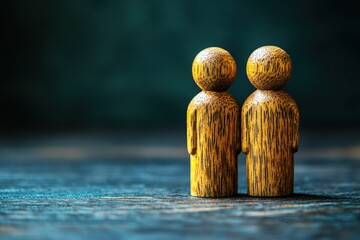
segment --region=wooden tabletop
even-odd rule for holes
[[[246,196],[246,183],[243,156],[239,156],[239,196],[232,198],[209,199],[189,197],[189,161],[177,143],[170,138],[165,141],[169,144],[147,144],[145,139],[138,147],[136,155],[130,140],[122,142],[117,140],[98,141],[93,138],[58,138],[14,141],[3,141],[0,145],[0,239],[197,239],[201,238],[212,239],[357,239],[360,234],[360,186],[359,182],[360,158],[358,154],[345,154],[356,148],[356,141],[352,141],[353,145],[340,146],[344,157],[336,155],[335,147],[331,147],[321,155],[321,145],[316,148],[304,148],[295,159],[295,195],[283,198],[255,198]]]

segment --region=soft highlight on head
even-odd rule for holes
[[[193,62],[192,67],[192,74],[195,81],[200,88],[205,91],[225,91],[229,88],[236,76],[236,65],[235,61],[229,52],[221,48],[215,47],[211,47],[203,50],[196,56]]]
[[[250,56],[247,62],[246,68],[246,72],[250,82],[252,83],[252,85],[258,89],[265,90],[275,90],[283,88],[289,80],[291,76],[292,72],[292,63],[290,58],[288,54],[282,49],[278,47],[274,46],[264,46],[255,50]]]

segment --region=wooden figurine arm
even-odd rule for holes
[[[241,123],[240,118],[241,120],[241,114],[239,111],[236,118],[236,152],[238,155],[241,151]]]
[[[196,110],[189,106],[187,114],[187,145],[188,153],[191,155],[195,155],[196,153],[197,141],[196,122]]]
[[[244,154],[248,154],[249,152],[249,130],[247,126],[248,126],[248,113],[243,108],[241,116],[241,150]]]
[[[299,111],[297,107],[297,105],[293,110],[293,116],[294,116],[293,120],[293,124],[292,133],[293,131],[292,138],[292,150],[293,152],[297,152],[299,144],[299,126],[300,116]]]

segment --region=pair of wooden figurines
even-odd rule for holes
[[[248,196],[281,196],[293,194],[294,170],[294,161],[293,154],[297,151],[299,142],[299,111],[294,99],[282,89],[291,77],[292,69],[291,59],[285,51],[275,46],[264,46],[254,51],[249,57],[246,68],[247,75],[252,85],[258,89],[250,95],[243,104],[241,112],[237,102],[227,90],[235,79],[236,73],[236,64],[232,56],[226,50],[215,47],[204,49],[195,57],[192,67],[193,78],[202,91],[190,102],[187,112],[187,144],[191,162],[191,195],[201,197],[224,197],[236,195],[238,190],[238,166],[237,157],[240,152],[246,153],[246,164]]]

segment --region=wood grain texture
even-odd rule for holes
[[[290,58],[288,54],[282,49],[278,47],[274,46],[265,46],[255,50],[250,56],[247,63],[246,70],[249,80],[257,89],[272,90],[282,89],[284,85],[288,82],[291,76],[292,72],[292,63]]]
[[[225,91],[229,88],[236,76],[236,64],[232,56],[226,50],[216,47],[210,47],[200,52],[195,58],[192,65],[192,74],[195,81],[200,88],[205,91]]]
[[[249,96],[243,104],[241,117],[242,121],[241,127],[242,143],[242,152],[247,155],[246,160],[248,190],[248,194],[252,196],[279,196],[288,195],[293,193],[294,178],[294,159],[293,154],[297,151],[299,142],[299,111],[295,101],[284,90],[274,90],[285,85],[291,73],[291,62],[287,62],[288,57],[284,57],[283,50],[279,51],[277,47],[272,46],[257,50],[251,55],[256,55],[257,59],[250,56],[248,63],[252,66],[256,66],[258,68],[248,67],[248,77],[255,87],[260,86],[270,90],[257,90]]]
[[[240,108],[237,102],[229,93],[224,91],[229,87],[235,77],[236,71],[236,67],[235,62],[229,53],[222,49],[216,48],[208,48],[199,53],[194,61],[193,68],[193,78],[204,91],[200,92],[189,104],[187,112],[187,143],[191,164],[191,175],[190,173],[191,185],[190,189],[192,196],[206,197],[222,197],[237,195],[238,177],[238,171],[237,156],[241,150],[240,141]]]
[[[166,239],[176,240],[191,239],[204,239],[208,240],[229,239],[250,239],[254,240],[275,239],[303,240],[308,239],[339,239],[358,240],[360,233],[360,163],[359,158],[355,159],[317,157],[303,158],[297,162],[295,194],[290,197],[267,198],[246,197],[245,171],[243,167],[239,167],[239,196],[230,198],[195,198],[189,196],[189,165],[186,157],[169,161],[141,158],[134,159],[122,158],[109,159],[107,155],[88,154],[83,161],[70,161],[38,159],[38,149],[52,144],[53,147],[67,146],[93,148],[106,146],[116,152],[119,145],[125,147],[130,139],[120,135],[114,143],[114,135],[100,138],[94,138],[84,143],[90,136],[83,136],[83,142],[76,137],[64,139],[64,134],[57,138],[52,136],[39,142],[30,137],[15,141],[5,140],[6,144],[0,146],[0,150],[6,150],[11,146],[14,155],[22,151],[31,158],[15,158],[10,154],[0,154],[0,239],[13,240],[58,240],[141,239],[153,240]],[[325,142],[338,146],[342,139],[319,136],[316,142],[311,134],[304,138],[312,148],[321,142]],[[160,137],[154,146],[161,147],[172,145],[179,146],[181,142],[164,141],[164,139],[181,139],[181,132]],[[150,139],[145,135],[139,134],[138,141],[147,143]],[[358,135],[352,141],[345,144],[358,144]],[[155,131],[153,137],[160,136]]]

